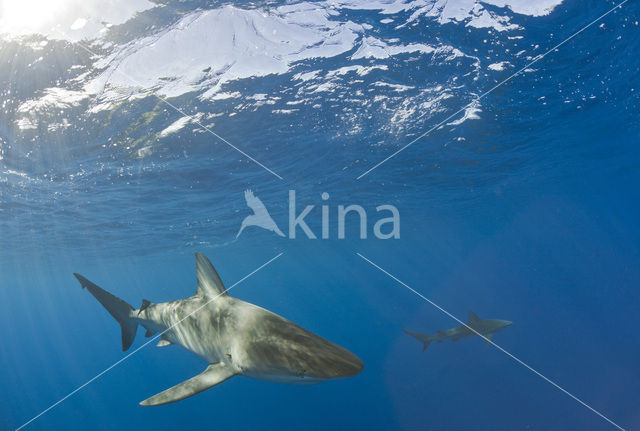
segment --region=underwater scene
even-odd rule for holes
[[[640,430],[640,3],[635,0],[328,0],[316,1],[86,0],[0,0],[0,430],[603,430]]]

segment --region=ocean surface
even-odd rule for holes
[[[640,429],[640,56],[640,3],[632,0],[606,15],[618,2],[599,0],[465,0],[265,2],[21,0],[0,2],[0,429],[51,430],[591,430]],[[292,386],[236,377],[187,400],[159,407],[141,407],[137,403],[202,371],[207,363],[183,349],[149,344],[117,363],[147,341],[141,328],[130,352],[122,353],[119,325],[73,277],[75,271],[138,308],[143,298],[158,302],[190,297],[196,289],[194,251],[209,257],[233,296],[268,309],[350,350],[366,364],[360,375],[310,386]],[[514,325],[494,334],[495,347],[477,337],[431,344],[426,351],[402,329],[431,334],[466,323],[469,310],[482,317],[510,320]],[[258,197],[284,236],[251,224],[237,236],[244,218],[252,214],[244,193],[249,189]],[[360,205],[365,225],[354,210],[346,215],[341,235],[340,206]],[[304,219],[315,240],[293,219],[313,205]],[[391,205],[398,211],[397,227],[388,220]]]

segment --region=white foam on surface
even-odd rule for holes
[[[412,22],[423,16],[435,18],[439,23],[444,24],[454,22],[465,22],[469,26],[479,28],[492,28],[499,31],[512,30],[520,27],[510,23],[510,17],[505,14],[488,11],[484,5],[490,5],[502,8],[506,8],[517,14],[533,16],[544,16],[552,12],[564,0],[485,0],[481,2],[474,0],[391,0],[387,1],[345,0],[343,1],[331,1],[330,3],[340,8],[359,10],[377,10],[382,14],[394,14],[407,11],[413,11],[408,23]]]
[[[406,53],[446,53],[448,61],[464,54],[457,49],[447,46],[433,46],[421,43],[401,44],[397,41],[385,41],[366,34],[366,26],[340,19],[340,13],[326,4],[314,4],[304,2],[266,10],[246,10],[231,6],[195,12],[186,16],[173,26],[158,34],[135,41],[101,61],[98,65],[106,70],[86,87],[87,92],[101,95],[104,102],[118,100],[151,90],[162,96],[174,97],[191,92],[201,92],[200,98],[211,99],[228,82],[239,79],[286,73],[294,63],[310,59],[335,57],[358,47],[351,60],[374,58],[383,59]],[[296,74],[294,78],[304,81],[315,78],[314,72]],[[380,2],[379,7],[385,6],[387,12],[396,8]],[[348,7],[364,7],[353,2]],[[367,4],[368,9],[375,4]]]
[[[319,70],[315,70],[313,71],[302,73],[298,73],[293,76],[293,80],[307,81],[311,80],[317,77],[318,75],[321,71]]]
[[[103,88],[116,87],[151,89],[164,96],[175,97],[189,92],[208,89],[201,97],[210,98],[220,90],[221,85],[232,80],[287,72],[292,63],[307,59],[336,56],[352,48],[363,29],[355,23],[329,20],[329,12],[306,3],[293,6],[281,7],[273,11],[245,10],[230,6],[190,14],[163,33],[134,42],[104,62],[108,69],[87,87],[88,92],[99,93]],[[118,98],[118,94],[106,94],[110,97]]]
[[[338,76],[345,75],[351,72],[355,72],[358,76],[364,76],[370,73],[375,70],[388,70],[388,65],[378,65],[366,66],[356,65],[354,66],[348,66],[342,67],[332,71],[329,71],[326,75],[327,78],[330,78],[334,76]]]
[[[467,17],[477,7],[484,9],[483,4],[510,9],[513,13],[532,16],[544,16],[549,14],[564,0],[484,0],[480,3],[476,0],[382,0],[374,1],[360,0],[330,0],[327,4],[336,5],[334,7],[358,10],[377,10],[384,14],[394,14],[405,11],[421,9],[424,11],[431,10],[433,15],[441,14],[443,20],[454,19],[461,20]]]
[[[158,135],[159,138],[165,137],[177,132],[182,129],[188,124],[192,121],[192,118],[188,116],[183,116],[161,131]]]
[[[236,91],[237,92],[221,92],[217,93],[211,97],[210,96],[210,100],[224,100],[234,98],[238,98],[242,96],[242,94],[241,93]]]
[[[368,58],[385,59],[399,54],[415,52],[430,53],[435,52],[436,48],[425,44],[390,45],[375,37],[368,36],[363,38],[360,46],[356,52],[351,57],[352,60],[364,58]]]
[[[478,104],[474,103],[466,108],[463,115],[460,119],[447,123],[447,125],[451,125],[455,126],[459,125],[468,120],[473,120],[480,119],[480,116],[478,114],[481,110]]]
[[[549,14],[559,5],[564,1],[562,0],[484,0],[485,3],[500,7],[506,7],[519,14],[533,16],[544,16]]]
[[[506,67],[507,66],[511,64],[507,61],[501,61],[503,62],[499,62],[488,65],[487,67],[489,70],[498,71],[503,71]]]
[[[387,64],[372,64],[374,60],[385,60],[398,55],[415,54],[407,62],[425,54],[440,56],[438,63],[449,62],[459,57],[471,57],[452,46],[416,42],[403,44],[400,39],[383,39],[370,25],[354,23],[346,17],[345,10],[368,10],[380,13],[380,22],[397,22],[399,27],[427,17],[441,24],[457,24],[472,27],[509,31],[520,27],[510,21],[517,14],[540,16],[549,14],[563,0],[486,0],[482,2],[471,0],[330,0],[316,3],[304,2],[263,9],[244,9],[228,6],[188,13],[177,22],[153,35],[137,39],[125,45],[96,42],[111,53],[101,58],[85,73],[71,82],[85,82],[83,90],[48,89],[40,99],[26,102],[21,109],[26,112],[34,108],[57,106],[63,107],[75,106],[87,97],[96,97],[88,113],[94,113],[107,109],[124,100],[133,100],[155,94],[164,97],[176,97],[192,93],[204,100],[214,101],[244,97],[242,93],[224,88],[225,84],[240,79],[287,73],[294,69],[297,73],[293,77],[300,92],[328,94],[336,91],[338,77],[352,73],[362,77],[376,70],[387,70]],[[96,29],[103,32],[113,24],[123,23],[139,12],[157,6],[147,0],[108,0],[104,2],[74,0],[50,0],[77,6],[63,23],[70,30],[85,38],[95,37]],[[325,72],[316,65],[305,68],[304,61],[341,56],[337,69]],[[250,106],[273,104],[275,99],[265,95]],[[488,70],[502,71],[508,62],[489,64]],[[359,82],[350,76],[341,85],[353,85]],[[445,97],[447,89],[434,95],[434,100]],[[488,10],[486,4],[505,9]],[[470,111],[466,119],[474,119],[475,111]],[[475,71],[480,71],[480,61],[476,59]],[[7,18],[0,15],[0,30],[3,22]],[[174,133],[166,129],[161,133]]]
[[[392,89],[397,92],[403,92],[412,89],[416,88],[415,87],[406,85],[387,83],[388,82],[377,81],[372,84],[373,86],[380,87],[387,87]]]
[[[23,131],[26,130],[32,130],[37,129],[37,123],[36,123],[31,119],[26,117],[22,117],[15,121],[17,128]]]
[[[26,113],[33,112],[38,112],[55,108],[69,108],[77,105],[87,98],[87,93],[80,91],[68,90],[63,88],[55,87],[44,89],[44,95],[37,99],[33,100],[27,100],[18,107],[18,112]]]

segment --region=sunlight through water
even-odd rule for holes
[[[134,0],[130,1],[116,0],[99,1],[91,0],[87,1],[77,0],[0,0],[0,34],[12,37],[20,37],[33,34],[37,34],[56,39],[78,40],[83,39],[93,39],[100,36],[108,27],[122,23],[126,21],[138,12],[156,6],[147,0]]]

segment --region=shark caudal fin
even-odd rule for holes
[[[430,335],[409,331],[403,328],[403,332],[417,339],[423,343],[423,347],[422,351],[424,352],[426,350],[430,343],[433,339],[433,337],[429,336]]]
[[[120,324],[122,332],[122,350],[125,351],[129,349],[133,342],[137,331],[138,323],[131,318],[131,315],[134,310],[129,304],[101,288],[84,277],[76,273],[73,274],[78,280],[83,288],[85,288],[91,293]]]

